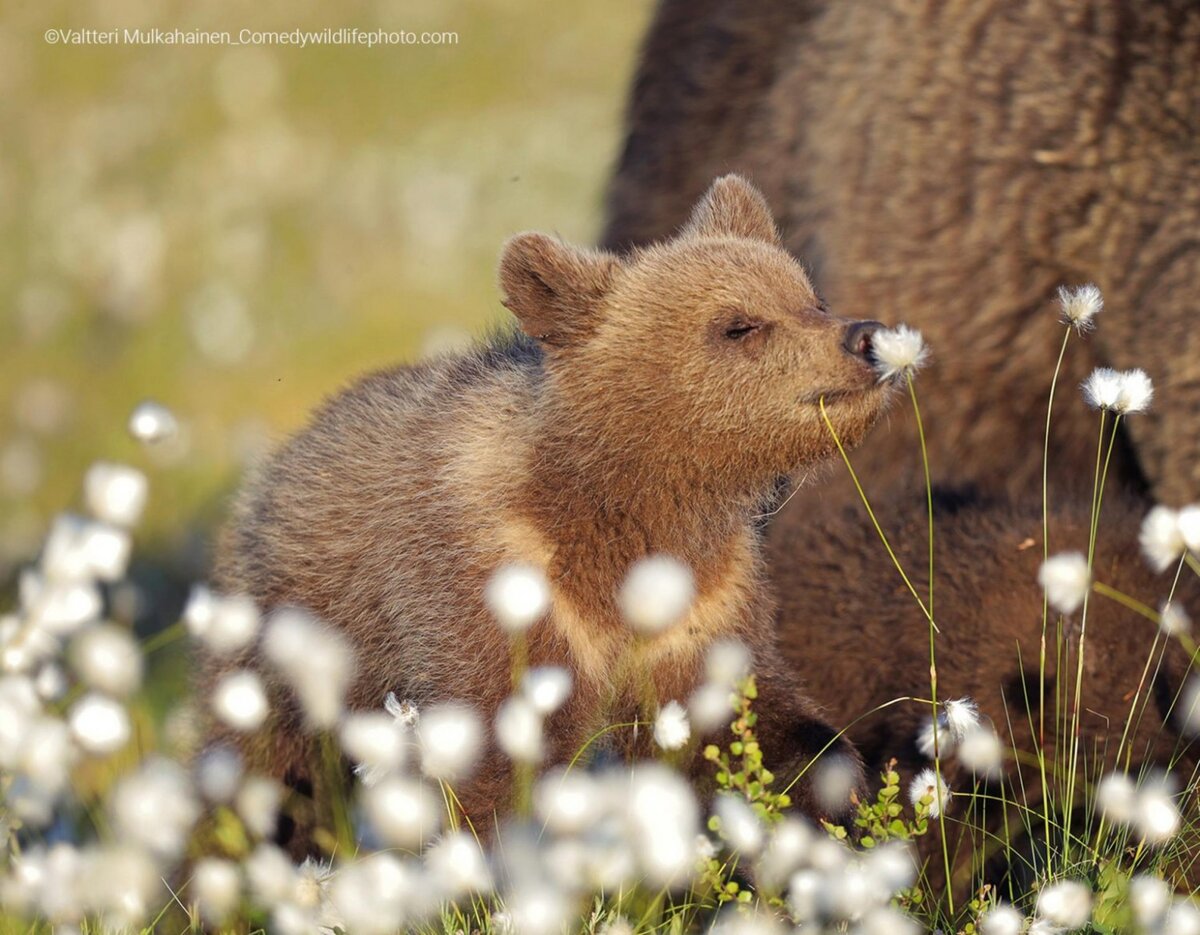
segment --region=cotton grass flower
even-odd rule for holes
[[[502,751],[513,761],[523,763],[536,763],[541,761],[545,753],[542,716],[530,701],[522,695],[515,695],[503,701],[497,712],[494,724],[496,740]]]
[[[179,426],[174,414],[166,407],[159,403],[148,400],[141,403],[132,411],[128,424],[129,433],[136,439],[144,443],[155,444],[169,440],[177,434]]]
[[[107,755],[120,749],[129,741],[131,734],[131,724],[125,708],[116,700],[97,693],[89,693],[76,702],[70,710],[68,719],[72,733],[83,749],[94,755]]]
[[[92,521],[65,513],[57,518],[45,543],[40,566],[47,579],[54,582],[71,582],[90,581],[115,582],[125,574],[133,544],[127,531],[106,523]]]
[[[1058,296],[1063,323],[1074,327],[1078,333],[1082,334],[1094,327],[1093,318],[1103,310],[1103,298],[1099,289],[1093,284],[1086,284],[1075,288],[1059,287]]]
[[[406,727],[385,711],[348,714],[339,728],[339,737],[342,749],[349,759],[356,764],[356,771],[366,786],[373,784],[385,776],[400,769],[404,762],[406,750]]]
[[[441,809],[440,802],[427,785],[417,780],[393,776],[385,778],[373,786],[364,790],[362,798],[364,813],[372,829],[387,846],[405,849],[416,849],[433,837],[439,829]]]
[[[522,689],[525,696],[537,711],[543,715],[550,715],[559,709],[566,701],[572,689],[572,676],[569,670],[558,666],[540,666],[527,670],[522,677]]]
[[[578,834],[586,829],[595,821],[602,806],[600,802],[601,790],[597,788],[597,780],[586,772],[558,767],[541,778],[534,791],[534,809],[538,817],[550,831],[565,835]]]
[[[1086,559],[1080,552],[1069,552],[1052,556],[1043,563],[1039,570],[1038,579],[1043,588],[1050,606],[1064,614],[1071,614],[1082,605],[1091,585],[1091,576]]]
[[[1111,368],[1102,367],[1094,369],[1082,384],[1081,389],[1086,403],[1093,408],[1103,410],[1112,410],[1116,408],[1121,393],[1122,385],[1121,376],[1119,372]]]
[[[765,831],[758,817],[744,798],[734,794],[721,794],[716,797],[714,812],[719,821],[719,833],[733,851],[752,857],[761,850],[765,841]]]
[[[148,486],[146,476],[135,468],[107,462],[97,462],[89,468],[84,479],[85,500],[89,510],[97,519],[115,526],[128,528],[134,526],[140,518],[147,500]]]
[[[199,757],[196,764],[196,785],[200,795],[210,803],[219,804],[230,804],[237,793],[243,777],[243,765],[241,757],[233,748],[223,745],[216,745],[208,748]]]
[[[72,640],[69,653],[73,669],[88,686],[110,695],[124,697],[134,693],[141,684],[143,669],[143,656],[140,648],[126,629],[110,624],[90,626]]]
[[[725,639],[715,641],[706,652],[705,661],[706,679],[709,683],[734,689],[749,675],[752,661],[750,652],[742,641]]]
[[[498,570],[488,582],[484,595],[487,606],[503,629],[512,634],[524,632],[546,613],[550,605],[550,590],[544,574],[537,568],[527,565],[509,565]]]
[[[950,791],[944,780],[932,769],[928,768],[923,770],[914,777],[909,789],[909,799],[915,805],[922,802],[928,802],[928,814],[930,818],[937,818],[946,811],[950,800]]]
[[[121,838],[163,859],[174,860],[182,855],[191,829],[200,816],[200,808],[186,771],[176,762],[158,756],[147,761],[135,772],[121,779],[115,788],[110,805],[114,829]]]
[[[685,709],[676,701],[670,701],[660,709],[655,720],[653,734],[655,743],[662,749],[668,751],[678,750],[686,744],[692,734]]]
[[[1183,687],[1178,706],[1178,715],[1183,733],[1189,736],[1195,736],[1200,735],[1200,677],[1193,675],[1188,678]]]
[[[240,903],[242,892],[242,876],[238,865],[231,861],[217,858],[203,858],[195,863],[189,888],[189,893],[203,921],[212,928],[218,928],[234,911]]]
[[[1132,910],[1135,922],[1141,931],[1152,932],[1160,931],[1172,903],[1172,891],[1170,885],[1161,879],[1140,873],[1129,882],[1129,905]]]
[[[250,644],[257,634],[260,626],[260,615],[253,601],[246,597],[238,595],[226,596],[216,595],[203,585],[197,585],[192,589],[184,613],[184,622],[190,636],[200,642],[209,650],[220,655],[230,654]]]
[[[345,637],[304,612],[293,610],[281,610],[272,615],[264,635],[263,650],[266,657],[282,674],[299,700],[309,727],[319,729],[329,728],[335,725],[342,712],[343,700],[354,671],[353,652]]]
[[[1024,925],[1025,920],[1021,913],[1010,905],[1000,904],[985,913],[980,919],[979,930],[982,935],[1019,935]]]
[[[636,767],[623,785],[627,842],[636,856],[648,884],[652,887],[676,887],[686,884],[695,870],[694,840],[699,832],[699,811],[691,785],[677,773],[661,765],[654,763]]]
[[[261,679],[257,673],[247,670],[241,670],[223,675],[213,691],[212,708],[222,722],[240,732],[254,732],[264,724],[269,713],[269,703]]]
[[[654,555],[637,561],[628,572],[618,596],[618,604],[627,623],[636,630],[646,635],[654,635],[679,622],[690,608],[695,595],[695,586],[691,570],[681,562],[667,555]]]
[[[251,776],[246,778],[234,799],[235,810],[249,832],[256,838],[263,839],[270,837],[274,832],[277,824],[283,791],[279,784],[274,780],[264,776]]]
[[[473,710],[463,705],[448,703],[429,707],[423,712],[417,727],[422,757],[422,770],[432,778],[452,782],[469,774],[479,755],[483,737],[483,730],[479,718]]]
[[[453,832],[436,841],[425,853],[424,860],[426,868],[437,888],[446,898],[455,899],[471,893],[486,893],[492,889],[492,880],[485,854],[478,840],[466,832]]]
[[[773,826],[769,840],[756,866],[756,878],[760,885],[768,890],[781,890],[793,873],[806,862],[814,841],[814,831],[808,824],[797,818],[788,816]]]
[[[881,382],[900,375],[912,375],[927,362],[929,351],[920,332],[906,325],[902,324],[892,329],[880,329],[873,334],[871,340],[871,348],[875,363],[875,367]]]
[[[1152,382],[1144,370],[1139,368],[1126,371],[1121,374],[1121,383],[1115,410],[1122,415],[1132,414],[1142,412],[1148,409],[1153,399],[1154,392]]]
[[[1159,629],[1167,637],[1181,636],[1191,632],[1191,619],[1180,603],[1173,601],[1161,605],[1159,617]]]
[[[1166,776],[1150,776],[1143,782],[1137,797],[1133,825],[1147,845],[1158,846],[1168,843],[1178,832],[1181,825],[1181,817],[1172,787]]]
[[[854,763],[846,756],[839,754],[826,755],[819,759],[812,769],[812,791],[818,805],[826,814],[839,814],[845,811],[859,777],[859,772]]]
[[[691,723],[700,735],[708,734],[720,728],[729,726],[733,719],[735,699],[733,691],[727,686],[708,681],[693,692],[688,701],[688,712]]]
[[[1178,529],[1186,547],[1194,553],[1200,556],[1200,504],[1190,504],[1179,511],[1177,518]]]
[[[1163,505],[1157,505],[1148,512],[1142,523],[1139,533],[1139,541],[1143,554],[1151,568],[1158,572],[1162,572],[1176,563],[1183,555],[1187,546],[1180,527],[1179,513]]]
[[[1001,776],[1004,750],[999,736],[990,728],[981,725],[967,731],[959,743],[957,753],[958,761],[976,776],[984,778],[996,778]]]
[[[345,922],[345,930],[360,935],[389,935],[403,928],[407,909],[419,903],[420,890],[427,882],[410,866],[387,852],[376,852],[343,867],[330,884],[329,897]]]
[[[1138,790],[1135,783],[1124,773],[1113,773],[1106,776],[1098,783],[1096,793],[1096,804],[1107,821],[1120,825],[1127,825],[1133,822],[1136,815]]]
[[[1046,886],[1038,895],[1036,906],[1037,915],[1051,923],[1069,931],[1082,928],[1088,923],[1091,913],[1092,894],[1089,887],[1079,881],[1061,881]]]

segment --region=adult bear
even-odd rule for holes
[[[812,264],[818,289],[849,315],[912,323],[924,331],[936,354],[920,385],[933,469],[939,478],[1017,494],[1039,481],[1046,397],[1062,335],[1051,297],[1061,283],[1096,282],[1108,301],[1097,332],[1068,353],[1059,391],[1069,392],[1095,365],[1147,368],[1159,392],[1152,414],[1130,421],[1119,476],[1166,501],[1180,502],[1200,491],[1200,334],[1192,328],[1200,281],[1200,6],[1188,0],[1063,0],[835,3],[812,0],[662,0],[645,44],[630,103],[628,136],[611,189],[603,246],[618,250],[660,238],[681,224],[712,176],[734,170],[749,176],[767,195],[791,250]],[[1095,416],[1077,405],[1057,407],[1050,456],[1058,478],[1089,475],[1094,464]],[[918,464],[914,421],[900,411],[855,458],[870,481]]]

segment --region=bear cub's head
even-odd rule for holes
[[[878,324],[835,318],[818,297],[800,264],[782,247],[767,204],[755,187],[731,174],[716,180],[676,237],[623,257],[570,245],[540,233],[519,234],[506,243],[499,271],[505,305],[515,314],[522,330],[544,347],[547,388],[577,442],[611,458],[670,465],[706,481],[734,477],[750,491],[837,450],[818,409],[821,398],[844,444],[857,444],[882,412],[890,392],[874,370],[871,337]]]

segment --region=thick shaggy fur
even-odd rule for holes
[[[1132,483],[1144,476],[1156,497],[1178,504],[1200,491],[1200,337],[1193,312],[1200,279],[1200,162],[1194,157],[1200,132],[1200,6],[1188,0],[1037,0],[1021,3],[839,3],[811,0],[728,3],[717,0],[662,0],[645,45],[630,101],[627,139],[611,188],[604,246],[614,250],[651,241],[678,225],[713,173],[741,171],[763,188],[791,249],[811,263],[817,288],[847,314],[913,324],[924,331],[936,354],[921,383],[933,467],[942,480],[1019,493],[1037,480],[1044,406],[1062,333],[1052,299],[1058,284],[1094,281],[1105,293],[1108,308],[1095,335],[1069,352],[1061,385],[1068,392],[1096,365],[1147,368],[1159,391],[1153,413],[1127,423],[1133,446],[1122,452],[1121,474]],[[898,412],[857,460],[869,481],[894,480],[898,464],[911,465],[916,431],[910,414]],[[1051,461],[1087,474],[1093,423],[1079,405],[1057,409]]]
[[[679,236],[621,259],[533,234],[516,236],[505,248],[500,275],[506,302],[527,335],[497,339],[474,354],[370,375],[333,399],[274,456],[243,493],[220,556],[220,585],[249,595],[265,608],[298,604],[342,630],[358,651],[359,671],[349,699],[353,708],[378,708],[388,690],[419,704],[463,698],[489,722],[510,686],[509,641],[486,611],[481,596],[488,578],[505,563],[524,562],[544,570],[552,588],[552,610],[528,635],[529,663],[566,665],[575,675],[574,697],[548,724],[552,762],[573,754],[600,726],[630,720],[638,711],[641,686],[653,684],[659,702],[686,698],[697,683],[706,649],[716,638],[739,637],[752,649],[762,686],[760,733],[780,775],[797,772],[833,736],[796,678],[779,666],[753,516],[777,476],[831,456],[831,443],[816,406],[822,395],[843,438],[856,444],[881,412],[888,395],[863,355],[844,348],[849,323],[825,312],[799,265],[779,245],[766,204],[750,186],[733,176],[716,182]],[[615,594],[633,562],[656,552],[674,555],[694,569],[698,596],[686,619],[658,637],[637,641],[618,613]],[[284,706],[269,742],[247,748],[254,765],[304,787],[312,754],[294,710]],[[508,765],[491,746],[479,771],[455,792],[480,832],[508,808]],[[798,803],[812,813],[816,807],[802,783]]]
[[[837,727],[844,727],[873,770],[895,757],[906,777],[930,763],[915,742],[931,715],[928,703],[903,702],[869,713],[897,698],[930,698],[928,627],[925,616],[907,590],[860,506],[834,509],[772,530],[768,559],[779,600],[779,643],[784,657],[806,677],[808,687]],[[1042,592],[1036,578],[1042,558],[1042,509],[1037,497],[1011,504],[967,499],[944,499],[935,518],[935,616],[942,633],[935,638],[939,699],[972,698],[997,730],[1010,756],[1004,770],[1017,801],[1039,801],[1040,772],[1026,760],[1019,768],[1011,758],[1012,749],[1032,753],[1039,735],[1049,763],[1053,763],[1070,739],[1060,714],[1070,709],[1074,692],[1082,613],[1067,616],[1059,629],[1052,610],[1047,634],[1044,733],[1039,726],[1039,662],[1042,634]],[[1185,781],[1197,760],[1187,740],[1181,737],[1173,710],[1190,661],[1175,639],[1156,641],[1156,624],[1108,599],[1093,594],[1087,616],[1081,718],[1081,768],[1092,780],[1113,767],[1127,719],[1134,714],[1125,754],[1134,774],[1149,766],[1175,766]],[[1156,609],[1171,590],[1172,574],[1153,574],[1140,557],[1137,539],[1141,510],[1135,503],[1110,494],[1103,511],[1095,563],[1095,578]],[[924,600],[928,583],[927,522],[924,494],[874,498],[879,518],[906,572]],[[1086,494],[1050,511],[1050,552],[1087,549],[1090,497]],[[1200,608],[1200,591],[1194,575],[1185,572],[1175,597],[1186,609]],[[972,778],[952,758],[945,763],[951,787],[969,791]],[[1015,814],[1008,819],[1017,828],[1023,820]]]

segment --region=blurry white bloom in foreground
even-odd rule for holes
[[[1064,614],[1071,614],[1083,603],[1091,584],[1091,577],[1086,558],[1079,552],[1059,553],[1046,560],[1039,569],[1038,579],[1044,590],[1049,604],[1058,611]]]
[[[935,723],[932,717],[918,736],[917,747],[927,757],[933,760],[935,753],[940,757],[948,756],[970,731],[979,727],[979,717],[977,705],[968,698],[944,701]]]
[[[85,500],[91,513],[98,519],[107,523],[128,528],[136,524],[142,513],[147,499],[148,483],[145,474],[129,466],[99,461],[89,468],[84,479]]]
[[[735,688],[749,675],[751,666],[751,656],[749,650],[741,641],[724,639],[715,641],[709,648],[705,656],[706,678],[709,683],[729,688]]]
[[[160,870],[153,860],[142,850],[125,846],[115,846],[87,852],[86,866],[81,875],[86,900],[104,921],[105,926],[118,929],[138,928],[152,910],[157,912],[170,898],[162,879]]]
[[[1036,912],[1038,916],[1068,930],[1080,929],[1087,924],[1091,913],[1091,892],[1089,887],[1077,881],[1061,881],[1046,886],[1038,895],[1036,906]]]
[[[539,780],[534,793],[534,806],[537,815],[549,830],[562,834],[572,834],[584,831],[595,819],[599,805],[600,791],[594,778],[586,772],[578,769],[570,770],[560,767],[546,774]]]
[[[255,901],[264,908],[272,908],[290,898],[294,892],[297,881],[296,867],[282,850],[272,845],[260,844],[243,862],[248,884]]]
[[[565,703],[572,689],[572,677],[570,671],[558,666],[537,666],[526,671],[522,679],[522,686],[525,696],[539,713],[546,715],[554,713]]]
[[[1075,288],[1059,287],[1058,294],[1063,323],[1074,326],[1081,334],[1091,329],[1094,325],[1093,319],[1103,308],[1103,299],[1100,290],[1093,284],[1086,284]]]
[[[144,763],[136,772],[121,778],[112,795],[111,806],[114,828],[121,837],[163,858],[174,859],[182,855],[192,827],[200,815],[200,806],[193,793],[187,772],[176,762],[162,758],[153,758]]]
[[[279,810],[282,799],[282,789],[276,781],[264,776],[250,776],[243,783],[234,800],[235,810],[251,834],[258,838],[267,838],[274,832],[278,819]]]
[[[1136,924],[1140,930],[1148,932],[1160,931],[1172,903],[1172,891],[1170,885],[1161,879],[1140,873],[1131,880],[1129,890],[1129,901]]]
[[[675,624],[686,614],[695,596],[694,580],[691,570],[681,562],[667,555],[656,555],[638,560],[628,572],[618,596],[619,607],[627,623],[643,634],[655,634]]]
[[[730,687],[713,682],[707,682],[694,691],[688,702],[688,711],[691,722],[699,734],[703,735],[723,727],[728,727],[733,720],[734,704],[734,694]]]
[[[223,675],[213,691],[212,708],[222,722],[238,731],[253,732],[263,725],[269,712],[269,704],[261,679],[257,673],[247,670],[241,670]]]
[[[128,714],[120,703],[101,694],[89,693],[75,703],[70,710],[69,721],[72,733],[83,748],[91,754],[104,755],[117,751],[127,743],[132,732]]]
[[[504,902],[514,935],[558,935],[565,930],[573,907],[566,895],[554,887],[543,884],[526,884],[516,891],[507,895]]]
[[[859,776],[859,772],[852,760],[847,756],[840,754],[826,755],[819,759],[813,767],[812,789],[819,807],[828,815],[844,814]]]
[[[196,862],[189,887],[189,891],[202,918],[209,926],[218,927],[237,907],[241,898],[241,873],[238,865],[231,861],[215,858],[204,858]]]
[[[1188,549],[1200,555],[1200,504],[1190,504],[1179,511],[1177,519],[1179,531]]]
[[[492,886],[491,875],[480,842],[467,832],[455,832],[445,836],[433,844],[424,855],[425,866],[442,894],[449,898],[454,899],[470,893],[481,893],[489,891]]]
[[[981,935],[1020,935],[1025,920],[1021,913],[1010,905],[1000,904],[987,912],[980,918],[980,929]]]
[[[143,659],[141,649],[127,630],[112,624],[101,624],[87,628],[72,640],[69,653],[73,668],[88,686],[114,696],[126,696],[137,690],[142,681]]]
[[[1165,506],[1159,505],[1152,508],[1143,520],[1139,533],[1139,543],[1148,562],[1155,571],[1161,572],[1177,562],[1184,553],[1186,546],[1179,524],[1179,513]]]
[[[687,742],[691,735],[691,731],[686,712],[682,706],[676,701],[670,701],[659,710],[654,726],[653,733],[655,742],[661,749],[670,751],[682,748]]]
[[[524,763],[537,763],[544,757],[542,719],[541,715],[530,701],[522,695],[515,695],[506,699],[500,706],[496,714],[494,726],[497,743],[503,752],[512,760]]]
[[[58,701],[65,695],[69,687],[68,679],[62,667],[56,663],[51,662],[42,665],[38,670],[34,682],[38,696],[44,701]]]
[[[391,853],[377,852],[342,868],[330,884],[329,898],[345,921],[345,930],[360,935],[390,935],[403,927],[405,909],[418,901],[420,895],[419,888],[425,886],[425,881]]]
[[[684,885],[695,870],[695,839],[699,831],[699,812],[691,785],[677,773],[659,764],[637,766],[625,787],[626,820],[629,843],[650,885],[656,887]]]
[[[719,820],[719,833],[734,851],[747,855],[757,854],[764,845],[764,830],[761,822],[745,799],[739,795],[729,794],[719,794],[715,800],[714,812]]]
[[[770,837],[757,866],[756,877],[761,886],[769,890],[781,890],[788,879],[807,859],[813,844],[814,832],[808,824],[798,818],[787,816],[773,827]]]
[[[57,582],[75,582],[89,580],[114,582],[123,576],[127,567],[132,545],[127,531],[105,523],[86,520],[70,514],[62,514],[55,520],[43,549],[41,567],[47,579]]]
[[[404,761],[405,749],[405,729],[391,714],[381,711],[349,714],[343,721],[339,731],[341,745],[348,758],[356,765],[358,773],[365,784],[369,785],[400,768]]]
[[[387,846],[411,849],[418,848],[438,832],[441,809],[441,804],[427,785],[415,779],[387,777],[364,791],[362,800],[366,817],[371,827]]]
[[[1143,369],[1133,369],[1122,373],[1118,397],[1115,408],[1117,412],[1124,415],[1145,411],[1153,400],[1153,383]]]
[[[238,790],[243,776],[243,766],[241,758],[235,750],[228,746],[214,745],[205,750],[198,758],[196,766],[196,781],[199,792],[209,802],[220,804],[231,803]]]
[[[1163,935],[1200,935],[1200,908],[1188,898],[1179,898],[1174,901],[1166,916],[1162,929]]]
[[[519,633],[526,630],[546,613],[550,605],[550,593],[548,584],[543,573],[535,567],[526,565],[510,565],[501,568],[495,572],[487,584],[484,594],[486,604],[504,630],[510,633]]]
[[[928,815],[932,818],[937,818],[947,809],[950,799],[950,792],[944,780],[932,769],[923,769],[913,780],[909,790],[909,798],[914,805],[924,800],[928,800],[929,804]]]
[[[1182,690],[1178,710],[1178,714],[1183,732],[1190,736],[1200,735],[1200,678],[1194,675],[1189,677]]]
[[[1149,776],[1142,783],[1138,793],[1133,822],[1134,826],[1148,845],[1162,845],[1175,836],[1181,826],[1181,817],[1171,784],[1165,775]]]
[[[483,738],[483,730],[478,717],[472,709],[458,704],[448,703],[428,707],[422,714],[417,727],[422,756],[422,770],[433,779],[453,781],[468,774],[477,760]]]
[[[1177,602],[1169,602],[1162,605],[1160,609],[1159,629],[1165,636],[1176,636],[1188,633],[1191,628],[1191,620],[1181,604]]]
[[[1118,402],[1121,390],[1121,374],[1112,368],[1102,367],[1096,369],[1086,378],[1081,387],[1085,401],[1091,407],[1104,410],[1114,409]]]
[[[228,654],[249,644],[258,632],[260,621],[259,613],[253,601],[241,595],[226,596],[216,595],[203,585],[197,585],[192,588],[184,613],[185,624],[191,637],[201,642],[210,650],[219,654]]]
[[[58,654],[57,641],[44,639],[49,635],[65,637],[98,618],[103,608],[102,599],[98,588],[90,581],[52,581],[27,568],[20,576],[20,602],[30,621],[37,625],[33,633],[27,627],[20,639],[8,639],[4,648],[4,666],[11,670],[31,668],[37,661],[49,661],[49,657]]]
[[[974,701],[968,698],[948,700],[943,705],[948,726],[955,738],[960,741],[970,731],[978,727],[980,722],[978,708]]]
[[[263,649],[267,658],[282,673],[300,702],[309,725],[315,728],[333,727],[341,713],[344,695],[353,674],[354,663],[352,650],[344,636],[305,613],[294,610],[281,610],[271,616],[263,641]]]
[[[959,743],[957,755],[960,762],[977,776],[994,778],[1000,775],[1003,761],[1003,746],[999,737],[992,728],[981,725],[968,731]]]
[[[1108,821],[1122,825],[1133,823],[1136,813],[1138,791],[1134,782],[1124,773],[1113,773],[1104,777],[1098,784],[1096,794],[1096,803],[1101,812]]]
[[[902,324],[894,328],[877,330],[871,337],[871,351],[876,363],[875,367],[881,381],[889,379],[897,375],[914,373],[923,366],[927,359],[929,351],[920,332],[906,325]]]

